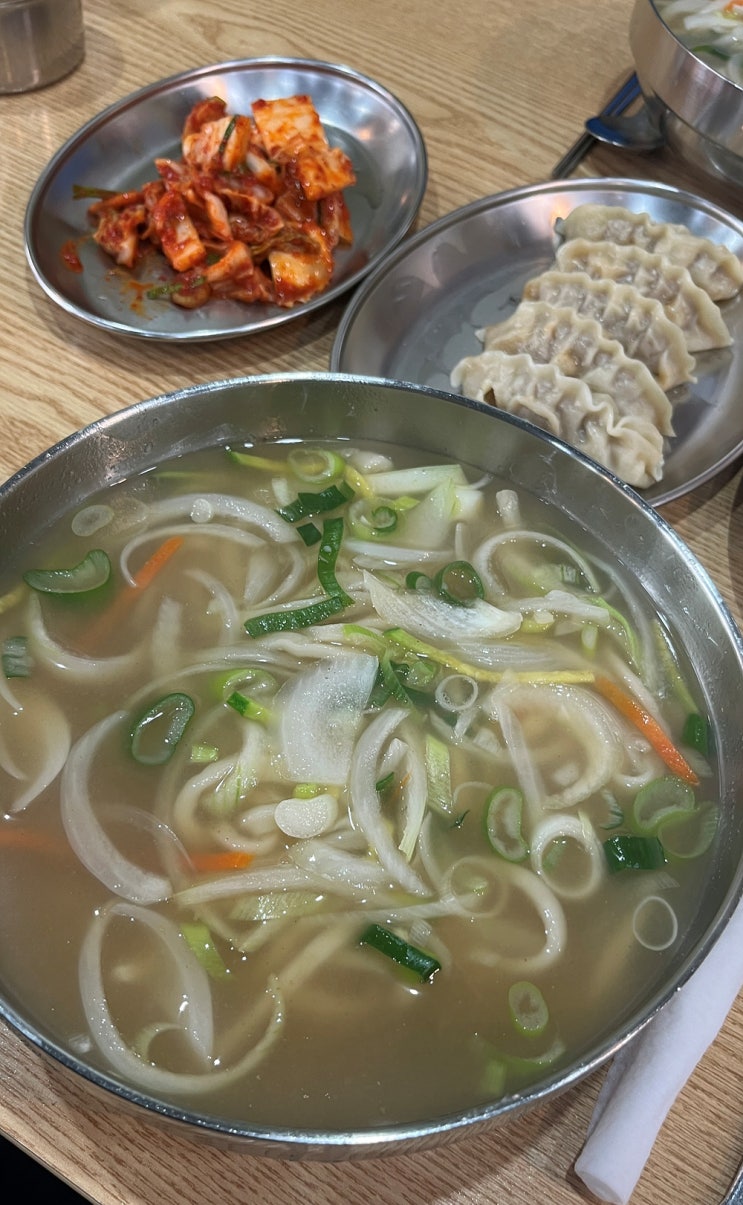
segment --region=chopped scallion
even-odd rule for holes
[[[378,793],[382,793],[389,789],[393,784],[395,780],[395,775],[392,771],[386,775],[375,783],[375,788]]]
[[[219,755],[219,749],[215,746],[200,744],[195,744],[191,747],[190,762],[197,764],[206,764],[216,761]]]
[[[612,873],[626,869],[635,870],[650,870],[659,868],[665,864],[665,854],[661,842],[655,837],[647,837],[630,834],[618,834],[602,842],[609,869]]]
[[[643,835],[654,835],[666,821],[679,817],[693,809],[695,805],[695,796],[692,787],[680,778],[669,774],[653,780],[643,786],[636,795],[632,807],[632,823],[637,832]]]
[[[425,762],[427,786],[427,804],[433,810],[445,816],[451,816],[454,806],[451,775],[451,761],[449,748],[446,743],[431,733],[427,733],[425,739]]]
[[[439,570],[434,577],[433,583],[436,593],[445,601],[458,606],[467,605],[475,600],[484,598],[484,586],[478,573],[468,561],[458,560],[449,563]]]
[[[486,836],[493,850],[509,862],[521,862],[527,857],[529,850],[522,831],[523,794],[516,787],[506,786],[494,790],[489,796],[485,806],[484,819]]]
[[[346,604],[350,604],[350,599],[338,584],[335,573],[335,568],[343,537],[344,523],[343,518],[339,516],[324,520],[323,525],[322,538],[318,552],[317,572],[320,583],[328,596],[345,599]]]
[[[93,549],[75,567],[67,568],[30,570],[23,575],[25,583],[38,592],[56,595],[71,595],[85,593],[95,590],[104,585],[109,580],[111,573],[111,563],[107,554],[102,549]]]
[[[709,849],[716,835],[719,822],[719,807],[713,803],[702,803],[691,811],[671,819],[660,826],[658,838],[669,858],[684,861],[699,857]]]
[[[296,631],[320,622],[345,609],[349,601],[346,595],[324,598],[317,602],[303,607],[268,613],[254,617],[246,621],[244,625],[246,632],[252,637],[283,631]]]
[[[218,156],[221,157],[225,151],[236,125],[237,120],[237,116],[232,116],[228,123],[221,140],[218,149]]]
[[[32,667],[32,660],[28,648],[28,642],[25,636],[6,637],[2,645],[2,670],[6,679],[15,678],[29,678]]]
[[[160,285],[154,286],[147,290],[146,294],[146,298],[154,300],[169,296],[176,293],[183,292],[200,287],[206,282],[206,277],[200,276],[192,279],[168,282]]]
[[[311,547],[315,544],[320,542],[322,538],[322,533],[314,523],[309,522],[301,525],[296,528],[297,532],[307,547]]]
[[[513,1023],[518,1032],[528,1037],[535,1037],[541,1035],[546,1028],[549,1021],[549,1011],[543,995],[539,988],[530,981],[519,981],[510,987],[508,993],[509,1009]]]
[[[441,964],[435,957],[409,943],[391,930],[378,924],[371,924],[360,937],[360,944],[370,946],[401,966],[412,971],[422,983],[430,981],[437,972],[441,970]]]
[[[260,703],[238,691],[233,691],[226,700],[227,704],[245,718],[264,723],[270,719],[271,715],[270,710]]]
[[[343,458],[336,452],[322,448],[316,449],[304,447],[297,447],[290,450],[287,458],[288,464],[293,473],[303,482],[314,484],[331,481],[343,475],[346,467]]]
[[[354,495],[354,491],[344,482],[331,484],[319,493],[299,492],[296,499],[288,505],[278,509],[279,515],[287,521],[291,523],[323,513],[330,512],[347,503]]]
[[[710,737],[710,727],[708,721],[697,713],[690,713],[687,717],[683,728],[681,740],[683,744],[695,750],[705,757],[709,756],[711,742]]]
[[[194,704],[190,696],[180,692],[174,692],[151,704],[136,720],[130,732],[130,745],[132,754],[136,761],[144,765],[162,765],[171,758],[194,713]]]
[[[200,922],[182,922],[180,927],[182,934],[190,949],[211,978],[218,979],[228,978],[229,972],[218,950],[214,944],[211,934],[207,926]]]

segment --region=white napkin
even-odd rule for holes
[[[743,903],[739,905],[714,946],[686,984],[681,987],[651,1022],[614,1058],[597,1100],[585,1144],[575,1164],[575,1172],[597,1198],[613,1205],[626,1205],[632,1195],[662,1124],[678,1093],[719,1031],[743,983]]]

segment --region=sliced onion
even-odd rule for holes
[[[122,575],[130,586],[135,585],[135,578],[128,565],[133,555],[145,544],[161,544],[167,537],[197,535],[203,532],[205,525],[195,520],[188,524],[173,524],[164,529],[152,528],[131,538],[122,549],[119,559],[119,564]],[[263,545],[264,541],[258,536],[235,527],[213,523],[208,524],[208,536],[210,540],[215,539],[227,540],[235,545],[254,549]]]
[[[546,817],[535,826],[530,837],[530,859],[534,871],[541,876],[558,896],[569,899],[583,899],[593,894],[604,880],[606,863],[601,846],[591,825],[584,817],[561,814],[553,814]],[[583,878],[560,879],[545,863],[545,856],[553,841],[574,841],[584,852],[585,873]]]
[[[179,1028],[204,1063],[213,1059],[213,1027],[211,997],[207,976],[174,924],[158,914],[147,910],[117,903],[99,912],[91,924],[82,944],[79,962],[79,982],[82,1001],[92,1036],[99,1049],[115,1072],[142,1090],[156,1094],[202,1094],[224,1087],[247,1074],[262,1061],[275,1041],[283,1021],[283,1004],[275,983],[269,983],[266,994],[272,1002],[272,1011],[267,1028],[257,1042],[233,1066],[217,1070],[213,1066],[204,1072],[178,1073],[144,1061],[124,1039],[110,1012],[103,977],[103,946],[112,916],[118,915],[148,926],[161,942],[175,971],[177,986],[174,993],[174,1009],[180,1022]]]
[[[483,580],[493,584],[494,589],[500,590],[504,588],[497,576],[497,570],[493,568],[492,560],[502,545],[520,542],[529,542],[535,545],[540,551],[546,548],[552,549],[579,568],[591,590],[600,594],[600,584],[592,567],[572,546],[562,539],[526,529],[508,529],[489,537],[472,553],[472,562]]]
[[[610,781],[621,760],[622,749],[616,729],[610,724],[608,714],[591,692],[578,687],[523,684],[503,684],[490,693],[490,714],[500,722],[506,743],[513,755],[515,769],[525,798],[530,808],[541,806],[553,808],[570,807],[583,801]],[[561,731],[566,732],[585,754],[585,762],[576,780],[563,788],[550,793],[546,788],[539,768],[540,748],[532,749],[515,714],[521,707],[530,716],[539,710],[551,731],[554,742],[558,740]]]
[[[371,721],[356,743],[351,763],[349,785],[353,820],[359,825],[373,851],[393,881],[415,894],[429,894],[429,889],[400,852],[382,814],[381,804],[376,785],[385,746],[408,713],[403,708],[389,708]]]
[[[98,821],[90,795],[89,780],[92,763],[104,742],[127,719],[127,712],[120,711],[110,715],[90,729],[72,748],[62,774],[60,804],[62,821],[69,841],[83,865],[101,882],[116,894],[135,903],[144,904],[165,900],[172,894],[172,885],[167,877],[143,869],[132,862],[118,850]]]
[[[313,876],[315,881],[344,895],[366,894],[379,891],[390,885],[390,876],[382,865],[365,854],[361,855],[348,852],[338,845],[318,839],[309,839],[296,843],[289,852],[291,859],[297,866]]]
[[[193,493],[153,504],[150,510],[153,518],[164,524],[195,516],[194,522],[205,524],[215,518],[237,521],[245,527],[257,528],[276,542],[285,543],[299,540],[294,527],[283,519],[271,508],[238,496],[218,493]]]
[[[3,740],[0,749],[0,765],[10,776],[25,784],[8,805],[9,812],[18,813],[26,809],[56,778],[62,769],[68,756],[71,743],[70,726],[62,710],[48,697],[37,695],[28,706],[23,706],[7,715],[3,725]],[[23,764],[18,755],[20,751],[27,753],[30,745],[32,753],[29,766]]]
[[[527,598],[511,599],[502,603],[505,610],[514,609],[524,614],[537,613],[564,615],[605,628],[611,624],[611,615],[606,609],[590,601],[590,596],[577,595],[558,589],[552,589],[542,595]]]
[[[355,738],[377,674],[378,661],[365,652],[342,652],[332,659],[325,659],[295,675],[278,692],[275,702],[278,719],[278,740],[285,772],[288,778],[298,782],[314,782],[326,785],[344,785],[348,778]]]
[[[186,908],[195,908],[202,904],[247,893],[255,893],[306,888],[316,886],[318,880],[295,865],[285,863],[262,870],[233,871],[215,878],[178,891],[174,897],[179,906]]]
[[[353,537],[349,537],[344,540],[343,547],[345,551],[354,555],[354,564],[361,568],[379,568],[385,565],[403,566],[425,564],[431,562],[439,563],[442,559],[446,560],[453,559],[453,550],[440,548],[434,549],[427,548],[407,547],[382,543],[378,541],[367,541]]]
[[[224,637],[226,640],[231,633],[239,628],[239,619],[236,606],[232,597],[222,582],[214,574],[210,574],[197,568],[193,568],[187,572],[187,576],[204,587],[212,597],[212,602],[206,609],[207,614],[217,613],[221,618]]]
[[[338,803],[335,796],[327,792],[323,792],[309,798],[290,797],[282,800],[275,806],[274,817],[277,827],[287,836],[304,839],[319,836],[332,828],[338,818]]]
[[[44,661],[51,672],[62,674],[70,681],[94,683],[116,682],[129,675],[146,659],[150,642],[142,641],[128,653],[110,657],[87,657],[76,654],[53,640],[45,626],[41,604],[35,595],[29,599],[28,615],[29,619],[29,649],[33,655]]]
[[[673,945],[678,935],[678,921],[675,911],[665,898],[657,895],[649,895],[639,903],[635,909],[632,920],[633,933],[637,941],[648,950],[662,951]]]
[[[498,952],[494,946],[497,941],[497,931],[493,931],[493,945],[478,952],[478,961],[486,965],[496,966],[507,974],[513,974],[520,979],[543,970],[554,963],[563,952],[567,939],[567,926],[564,911],[554,892],[532,871],[522,866],[509,865],[501,871],[513,891],[522,893],[533,906],[541,920],[544,930],[544,942],[540,949],[531,954],[512,955]]]
[[[452,641],[495,638],[513,634],[521,625],[521,614],[505,612],[478,598],[465,607],[448,603],[430,594],[391,587],[366,570],[363,576],[374,609],[387,625],[403,628],[407,631],[422,638]]]
[[[408,862],[412,859],[426,810],[428,790],[428,782],[425,758],[422,749],[407,743],[405,758],[405,772],[402,788],[403,832],[398,847]]]

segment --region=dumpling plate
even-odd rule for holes
[[[649,213],[655,221],[683,223],[694,233],[724,244],[743,259],[743,223],[713,203],[671,186],[628,179],[580,179],[534,185],[490,196],[450,213],[401,244],[364,282],[343,314],[331,354],[332,371],[379,376],[451,391],[450,374],[458,360],[483,350],[475,331],[506,318],[517,306],[526,280],[551,266],[556,246],[555,221],[582,203],[613,204]],[[641,493],[653,506],[660,506],[704,483],[743,453],[743,293],[720,307],[734,341],[729,349],[696,355],[696,382],[673,389],[675,436],[668,441],[663,479]]]

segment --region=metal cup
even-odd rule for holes
[[[84,26],[81,0],[0,0],[0,93],[18,93],[43,87],[65,76],[78,66],[84,55]]]

